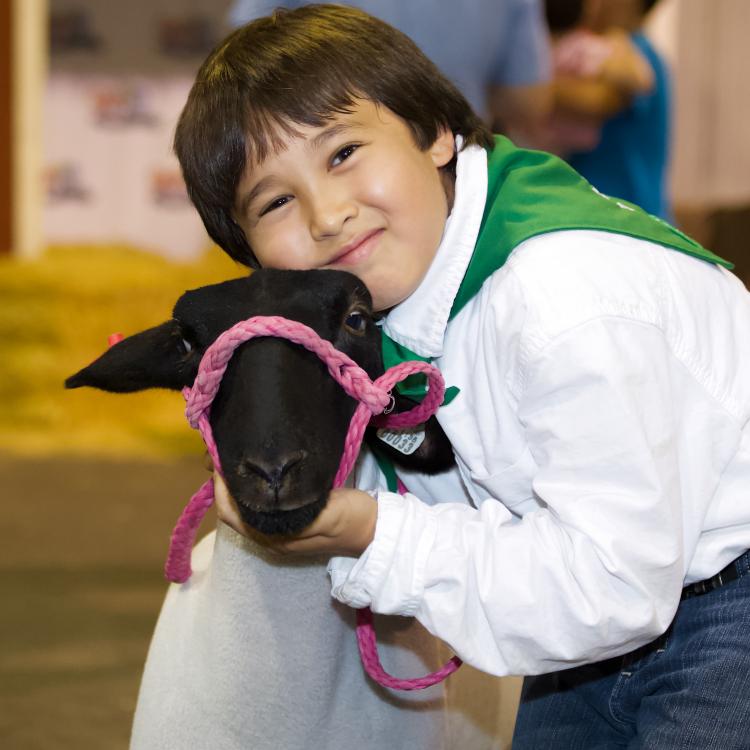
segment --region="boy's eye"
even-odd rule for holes
[[[331,166],[337,166],[348,158],[359,148],[359,144],[349,144],[338,150],[334,155],[331,161]]]
[[[281,207],[287,203],[291,200],[291,196],[282,196],[275,199],[265,206],[261,210],[259,215],[262,216],[276,209]]]

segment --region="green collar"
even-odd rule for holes
[[[484,213],[475,249],[450,313],[451,320],[478,291],[486,279],[502,266],[515,248],[527,239],[549,232],[568,230],[591,230],[611,232],[649,241],[731,269],[734,265],[714,254],[677,229],[629,202],[605,196],[597,191],[567,163],[548,153],[517,148],[504,136],[496,136],[494,150],[488,154],[488,190]]]

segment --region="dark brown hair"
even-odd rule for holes
[[[236,192],[247,163],[258,163],[280,145],[282,136],[295,133],[294,124],[320,127],[338,113],[347,113],[359,97],[387,107],[406,122],[419,149],[429,149],[443,128],[464,136],[464,145],[477,144],[492,149],[492,135],[455,86],[448,81],[409,38],[387,24],[357,9],[334,5],[310,5],[291,11],[282,10],[237,29],[211,53],[200,69],[178,123],[174,144],[189,194],[211,236],[232,258],[252,267],[258,265],[242,230],[232,218]]]
[[[584,4],[584,0],[545,0],[545,11],[548,28],[553,33],[564,33],[576,27],[581,21],[583,16]]]

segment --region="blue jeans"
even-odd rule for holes
[[[683,598],[668,632],[653,642],[622,657],[525,680],[512,746],[513,750],[607,750],[624,747],[633,750],[750,750],[750,551],[735,561],[736,579],[704,593]]]

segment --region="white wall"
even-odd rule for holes
[[[672,191],[674,203],[679,206],[707,208],[740,206],[750,204],[750,139],[747,135],[750,118],[750,3],[746,0],[662,0],[649,22],[646,30],[672,67],[674,87],[674,110],[672,165]]]

